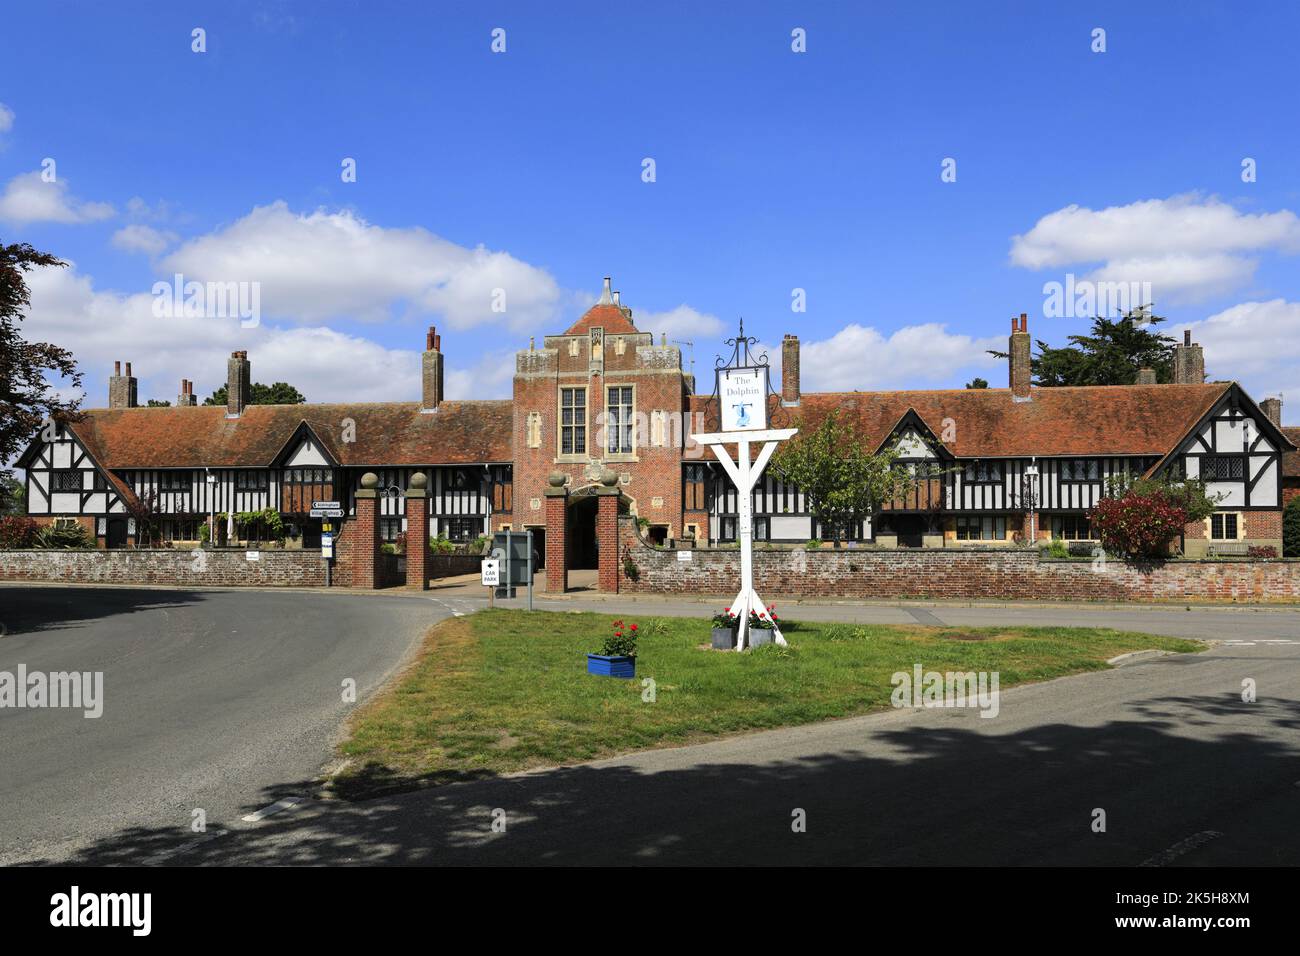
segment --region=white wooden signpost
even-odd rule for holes
[[[733,364],[716,366],[721,431],[693,435],[694,441],[711,448],[736,487],[738,499],[738,532],[741,560],[741,587],[729,611],[738,620],[736,651],[749,647],[750,613],[755,613],[760,619],[771,620],[765,604],[754,589],[752,551],[753,536],[752,489],[769,462],[779,442],[793,437],[798,429],[771,429],[767,428],[768,371],[765,358],[752,365],[748,346],[756,340],[744,337],[742,321],[739,338],[726,342],[735,346]],[[773,621],[773,639],[779,646],[787,643]],[[763,443],[757,457],[751,461],[750,447],[752,443]],[[736,444],[736,456],[734,460],[726,446]]]

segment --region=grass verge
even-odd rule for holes
[[[740,654],[708,651],[709,625],[705,619],[638,617],[640,636],[636,681],[588,676],[584,654],[598,647],[613,617],[598,614],[492,610],[445,621],[430,630],[417,657],[403,674],[353,716],[340,749],[348,764],[330,783],[336,793],[349,798],[550,765],[568,764],[647,748],[690,743],[738,732],[802,724],[889,708],[893,674],[921,664],[926,671],[997,671],[1001,687],[1107,668],[1106,659],[1147,647],[1187,653],[1204,649],[1202,642],[1105,629],[1064,627],[980,628],[867,625],[802,622],[786,632],[789,648],[771,646]],[[644,677],[654,680],[654,702],[645,701]]]

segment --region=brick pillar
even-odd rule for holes
[[[362,476],[360,489],[355,493],[355,506],[356,516],[348,532],[355,537],[352,548],[353,588],[378,589],[378,557],[380,546],[377,516],[378,506],[378,476],[368,471]]]
[[[546,491],[545,509],[546,527],[545,545],[546,551],[546,592],[551,593],[562,593],[567,590],[567,540],[566,531],[568,490],[563,486],[564,476],[558,473],[551,476],[551,486]],[[558,476],[559,483],[554,482]]]
[[[420,471],[411,476],[410,484],[405,493],[406,539],[406,587],[424,590],[428,588],[430,559],[429,538],[429,514],[427,494],[427,476]]]
[[[596,527],[598,546],[598,587],[601,592],[618,593],[619,573],[618,507],[620,499],[620,494],[617,487],[605,487],[597,490],[598,504]]]

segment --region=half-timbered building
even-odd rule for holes
[[[711,399],[684,368],[678,346],[639,328],[607,281],[603,296],[573,326],[517,353],[513,392],[508,400],[445,401],[442,338],[431,328],[424,345],[421,400],[363,404],[251,405],[249,356],[236,351],[227,362],[227,405],[198,407],[187,379],[173,407],[138,407],[131,366],[110,378],[109,406],[42,430],[17,463],[26,471],[28,512],[42,521],[80,521],[105,548],[135,544],[135,515],[155,515],[162,541],[180,546],[197,543],[202,525],[221,515],[275,510],[284,518],[287,547],[317,547],[321,525],[309,515],[317,500],[338,500],[352,516],[364,475],[374,474],[380,539],[396,542],[407,527],[406,492],[420,473],[430,533],[460,543],[501,528],[534,529],[543,556],[547,534],[562,531],[568,567],[597,566],[597,495],[616,488],[621,510],[636,515],[651,541],[724,544],[737,539],[738,501],[722,471],[689,436],[712,428]],[[807,393],[800,390],[799,339],[789,334],[782,340],[780,407],[785,424],[808,429],[836,411],[871,448],[898,447],[899,462],[917,478],[910,493],[841,529],[820,527],[801,492],[767,473],[752,491],[757,540],[799,542],[836,536],[896,547],[962,547],[1052,538],[1090,539],[1089,514],[1114,476],[1169,474],[1203,478],[1220,501],[1214,517],[1187,528],[1181,545],[1188,555],[1259,545],[1281,549],[1282,498],[1296,484],[1296,432],[1282,429],[1280,399],[1256,403],[1236,382],[1205,382],[1203,351],[1188,337],[1175,347],[1174,382],[1158,384],[1145,369],[1134,386],[1040,388],[1030,382],[1030,340],[1024,315],[1012,320],[1008,388]],[[562,490],[563,510],[547,505]]]

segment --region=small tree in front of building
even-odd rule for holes
[[[904,497],[916,484],[918,478],[906,469],[897,467],[898,452],[896,448],[887,448],[879,452],[869,451],[851,427],[841,422],[838,412],[833,412],[814,429],[802,431],[775,454],[770,467],[777,480],[793,485],[805,495],[809,511],[822,527],[830,531],[835,546],[839,548],[843,530],[877,510],[882,503]]]
[[[1283,515],[1283,551],[1284,557],[1300,557],[1300,497],[1292,499],[1285,507]]]
[[[1152,558],[1166,555],[1172,542],[1181,535],[1188,523],[1202,521],[1213,513],[1220,496],[1211,496],[1203,481],[1164,476],[1146,477],[1121,474],[1108,479],[1103,496],[1088,516],[1092,530],[1107,553],[1132,558]]]

